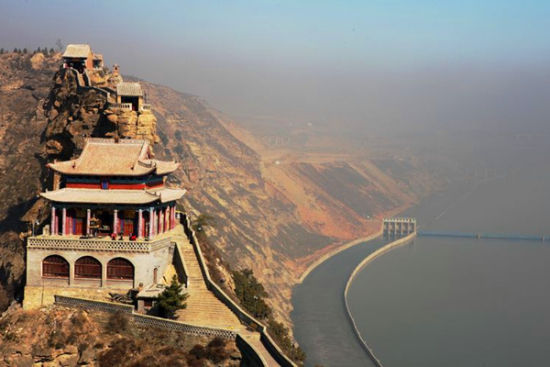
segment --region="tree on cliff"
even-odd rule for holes
[[[246,310],[252,313],[254,317],[264,319],[270,316],[272,312],[271,308],[267,304],[263,298],[269,297],[263,286],[254,276],[252,270],[248,269],[242,269],[244,270],[232,272],[235,286],[235,292],[240,302]]]
[[[164,291],[158,296],[158,301],[157,305],[160,315],[167,318],[174,318],[176,311],[187,308],[185,301],[188,297],[188,294],[182,292],[182,284],[177,281],[176,275],[174,275],[171,282],[170,286],[166,287]]]

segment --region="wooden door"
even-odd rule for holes
[[[84,233],[84,219],[82,218],[75,218],[73,221],[73,234],[78,235],[83,235]]]

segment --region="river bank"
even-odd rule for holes
[[[369,255],[362,261],[358,264],[349,277],[344,290],[343,295],[346,311],[354,331],[364,348],[368,356],[377,367],[382,367],[383,365],[362,335],[359,329],[351,311],[348,300],[348,292],[357,274],[366,266],[377,258],[398,247],[408,243],[416,237],[416,233],[412,233],[404,237],[389,243],[378,249]]]
[[[321,264],[329,259],[334,256],[348,249],[361,243],[368,242],[376,238],[380,237],[383,233],[382,225],[380,229],[376,232],[368,236],[356,239],[336,248],[333,250],[320,257],[308,266],[308,267],[301,275],[299,279],[298,283],[302,283],[305,278],[314,270]]]
[[[355,240],[327,254],[311,265],[300,278],[301,282],[293,288],[292,299],[293,310],[290,315],[294,326],[294,336],[307,355],[306,366],[314,366],[318,364],[326,366],[352,367],[359,366],[376,366],[369,358],[365,352],[364,346],[354,331],[342,295],[350,276],[361,262],[371,254],[391,242],[380,237],[380,232],[367,237],[368,241]],[[428,222],[448,208],[470,188],[468,185],[454,185],[444,192],[439,192],[410,208],[404,210],[403,215],[422,214],[418,217],[422,223]],[[417,208],[424,208],[420,212]]]
[[[490,239],[419,237],[410,245],[392,251],[358,272],[348,294],[348,303],[359,331],[364,335],[368,333],[369,344],[386,366],[403,367],[414,365],[459,367],[467,365],[495,367],[548,365],[547,346],[550,341],[550,324],[547,317],[550,301],[547,290],[550,286],[550,246],[541,241]],[[455,202],[426,223],[423,229],[441,231],[543,233],[547,229],[550,212],[550,173],[546,167],[527,166],[505,176],[482,182],[467,194],[459,196]],[[428,217],[420,208],[412,215]]]

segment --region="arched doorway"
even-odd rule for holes
[[[50,278],[58,278],[69,279],[69,263],[62,257],[58,255],[52,255],[45,258],[42,263],[42,276]]]
[[[96,259],[90,256],[85,256],[78,259],[75,263],[75,278],[100,279],[102,275],[102,267],[100,262]]]
[[[134,268],[133,264],[129,261],[123,258],[114,258],[108,262],[107,267],[107,278],[111,280],[122,280],[133,281],[134,277]]]

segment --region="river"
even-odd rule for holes
[[[359,273],[350,290],[349,299],[351,310],[362,334],[386,367],[415,366],[539,366],[548,364],[546,353],[550,340],[550,320],[546,317],[550,308],[550,244],[525,241],[482,240],[419,237],[410,244],[394,250],[371,263]],[[432,197],[406,213],[417,217],[422,229],[444,231],[519,233],[550,235],[550,171],[547,166],[532,167],[526,166],[506,175],[488,180],[468,189],[460,187]],[[347,278],[356,265],[367,255],[383,244],[382,240],[375,240],[343,252],[319,266],[293,292],[295,336],[308,355],[307,366],[372,366],[353,334],[343,306],[342,292]]]

